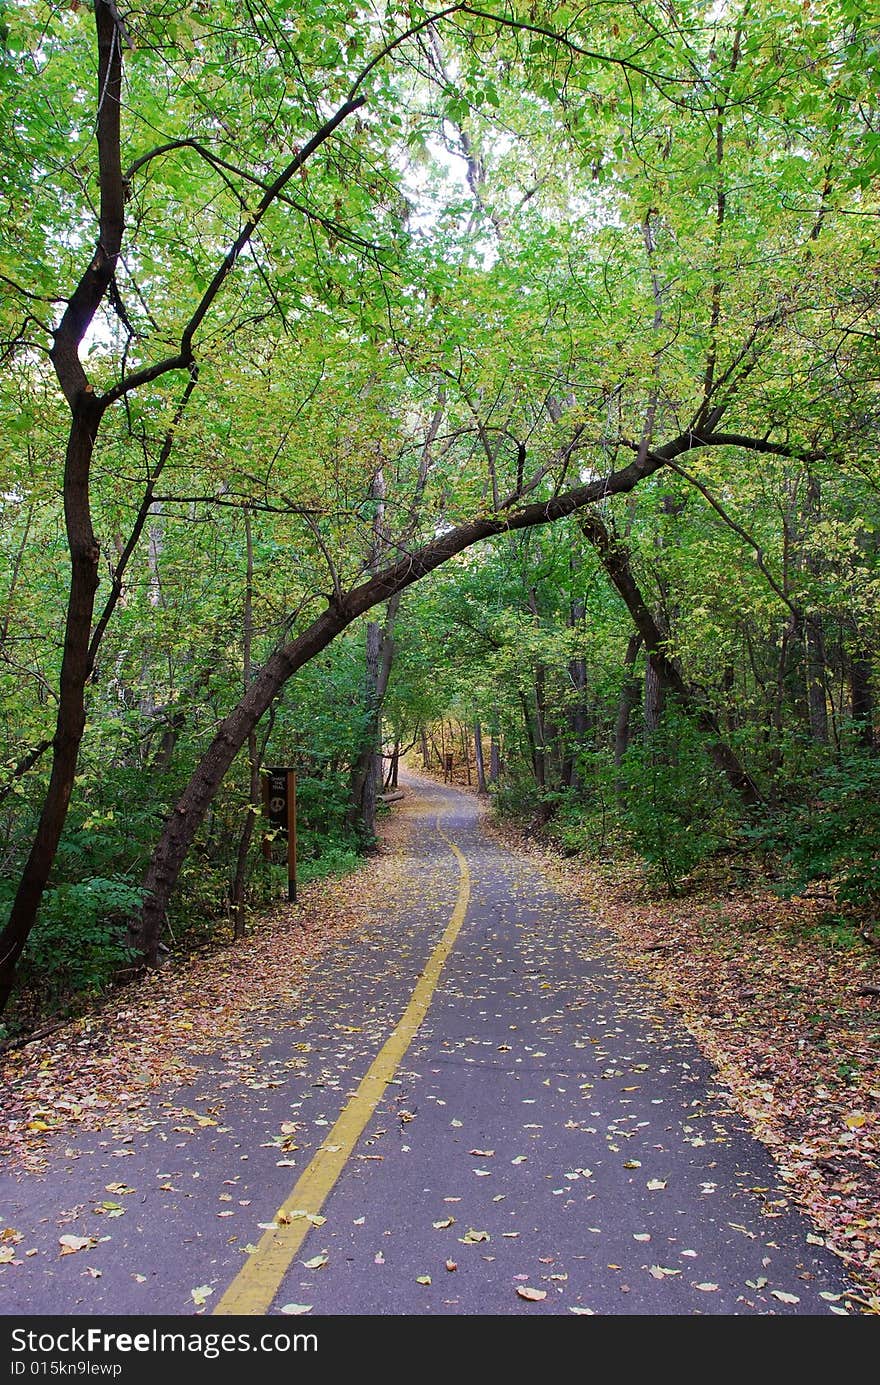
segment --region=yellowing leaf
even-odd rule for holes
[[[844,1123],[848,1128],[853,1130],[858,1129],[865,1125],[868,1117],[862,1112],[850,1112],[844,1119]]]
[[[539,1289],[526,1285],[520,1285],[515,1289],[518,1296],[528,1301],[541,1301],[547,1298],[547,1291]]]
[[[432,1283],[431,1276],[429,1275],[416,1276],[416,1282],[422,1285],[427,1286]]]
[[[90,1248],[97,1244],[96,1239],[88,1236],[79,1236],[69,1234],[60,1236],[59,1241],[62,1256],[74,1253],[86,1248]]]
[[[782,1291],[776,1290],[771,1290],[771,1295],[779,1301],[788,1304],[796,1304],[800,1302],[799,1296]]]
[[[488,1242],[491,1238],[487,1231],[469,1228],[464,1237],[458,1239],[464,1244],[470,1244],[482,1242]]]

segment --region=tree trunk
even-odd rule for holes
[[[490,732],[490,756],[489,783],[496,786],[499,783],[501,770],[500,748],[496,732]]]
[[[84,690],[89,670],[89,642],[98,576],[99,549],[92,529],[88,495],[89,473],[97,421],[89,398],[75,416],[68,446],[65,473],[65,515],[70,557],[70,583],[51,774],[34,839],[0,942],[0,1012],[4,1008],[12,988],[16,965],[34,924],[58,848],[72,792],[85,722]]]
[[[98,51],[98,92],[97,137],[100,183],[99,233],[97,245],[88,267],[68,301],[54,337],[51,358],[59,384],[70,407],[71,423],[66,453],[63,486],[65,524],[70,560],[70,578],[51,773],[34,840],[0,942],[0,1012],[5,1007],[12,988],[16,966],[35,921],[57,852],[72,793],[85,721],[85,686],[95,660],[90,657],[90,636],[98,578],[99,549],[92,526],[90,506],[91,461],[103,411],[79,359],[79,347],[113,278],[124,231],[124,201],[120,151],[121,43],[117,32],[115,9],[104,0],[96,0],[95,11]]]
[[[706,751],[745,804],[753,806],[762,801],[760,791],[731,748],[722,738],[712,712],[699,702],[665,652],[664,638],[635,581],[625,546],[613,537],[600,519],[594,515],[580,514],[578,519],[582,532],[595,549],[611,581],[624,601],[649,656],[665,688],[674,695],[684,709],[694,715],[700,728],[709,738]]]
[[[811,738],[815,743],[825,745],[828,741],[828,715],[826,689],[826,661],[821,617],[816,614],[807,617],[805,621],[806,676],[808,714]]]
[[[464,723],[459,723],[461,750],[466,772],[466,782],[468,786],[472,786],[471,758],[470,753],[470,743],[467,728]]]
[[[870,656],[865,652],[852,657],[850,668],[850,707],[852,719],[856,726],[857,740],[867,748],[874,748],[874,707],[871,677],[872,673],[872,662]]]
[[[641,634],[635,633],[629,639],[624,659],[624,672],[615,724],[613,753],[615,767],[619,770],[629,745],[631,715],[637,703],[639,694],[639,683],[634,673],[635,665],[642,642]],[[618,778],[615,783],[615,796],[620,807],[623,796],[623,784]]]
[[[483,751],[481,723],[477,720],[474,724],[473,733],[477,780],[477,792],[484,796],[487,792]]]
[[[587,680],[586,660],[579,657],[570,661],[568,667],[569,678],[575,691],[575,702],[568,715],[569,741],[564,753],[561,774],[562,785],[566,787],[576,787],[579,779],[576,767],[576,749],[583,745],[589,729],[589,714],[586,700]],[[583,603],[576,603],[572,609],[572,628],[583,616]]]
[[[644,728],[646,737],[649,737],[658,730],[662,716],[665,699],[664,694],[665,690],[661,671],[653,657],[650,653],[645,663],[644,686]]]
[[[380,697],[379,688],[380,672],[381,628],[378,622],[371,621],[366,625],[365,648],[365,724],[360,751],[352,767],[350,782],[350,798],[347,819],[349,827],[355,830],[369,842],[375,838],[375,817],[378,786],[377,762],[380,712]]]

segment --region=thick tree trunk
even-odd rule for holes
[[[393,631],[400,603],[400,593],[389,599],[384,626],[372,621],[367,624],[365,647],[366,676],[365,681],[366,724],[361,750],[352,769],[348,820],[349,826],[361,833],[367,842],[374,841],[377,798],[382,778],[381,733],[381,715],[393,665],[394,647]]]
[[[94,410],[87,406],[77,411],[69,441],[65,474],[65,513],[71,565],[71,573],[51,774],[34,839],[0,942],[0,1012],[6,1004],[12,987],[16,965],[35,921],[59,845],[73,787],[85,721],[84,691],[89,669],[89,641],[98,577],[99,549],[92,529],[88,498],[89,471],[97,423]]]
[[[104,0],[96,0],[95,11],[98,51],[98,93],[97,138],[100,180],[99,236],[89,265],[70,298],[55,333],[51,357],[59,384],[71,410],[71,424],[66,454],[63,487],[65,524],[70,560],[70,578],[51,773],[34,840],[0,942],[0,1012],[6,1006],[13,984],[16,965],[35,921],[57,852],[72,793],[85,721],[85,686],[95,660],[89,642],[98,580],[99,549],[92,526],[90,506],[90,471],[102,410],[79,358],[79,347],[114,275],[124,228],[124,203],[120,148],[121,47],[114,8]]]

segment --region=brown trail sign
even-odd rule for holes
[[[264,834],[264,854],[267,860],[273,859],[272,845],[275,836],[287,842],[288,902],[296,902],[297,889],[296,772],[290,767],[272,767],[263,772],[263,811],[273,835]]]

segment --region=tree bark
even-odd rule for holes
[[[98,242],[88,268],[65,306],[50,354],[57,378],[72,413],[66,454],[63,485],[65,525],[70,559],[70,579],[51,773],[34,840],[0,942],[0,1012],[5,1006],[13,985],[16,964],[35,922],[60,841],[72,793],[85,721],[85,686],[92,666],[89,647],[98,577],[99,550],[92,524],[90,505],[90,467],[103,410],[79,360],[79,346],[113,277],[125,227],[120,147],[121,46],[113,8],[104,0],[96,0],[95,9],[98,49],[98,105],[97,136],[101,188]]]
[[[380,689],[380,663],[382,640],[382,631],[378,622],[371,621],[366,625],[365,642],[365,688],[364,692],[365,724],[360,751],[352,767],[349,793],[348,826],[369,842],[375,838],[375,821],[379,773],[377,766],[382,693]]]
[[[625,603],[650,659],[667,691],[674,695],[684,710],[694,715],[700,728],[708,737],[707,751],[713,761],[745,804],[753,806],[762,801],[760,791],[731,748],[723,739],[712,712],[702,704],[687,686],[678,670],[665,652],[664,638],[638,587],[631,570],[628,551],[623,543],[613,537],[602,521],[595,514],[578,515],[578,522],[586,538],[594,547],[607,574]]]

